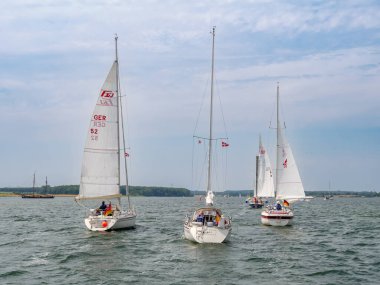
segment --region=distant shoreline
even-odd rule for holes
[[[22,195],[23,194],[13,193],[1,193],[0,191],[0,198],[3,197],[21,197]],[[54,197],[74,197],[78,195],[70,194],[53,194]]]
[[[34,192],[38,194],[50,194],[59,197],[74,197],[78,195],[79,191],[79,185],[73,185],[49,186],[45,187],[38,187],[33,189],[32,187],[10,187],[0,188],[0,197],[13,197],[20,196],[23,194],[31,194]],[[206,191],[192,190],[184,188],[150,186],[130,186],[128,188],[130,196],[135,197],[185,197],[204,196]],[[338,197],[380,197],[380,193],[373,191],[305,191],[306,196],[319,197],[331,196]],[[215,196],[237,197],[235,196],[245,197],[252,196],[252,190],[228,190],[221,192],[214,192]],[[126,189],[124,185],[119,188],[122,195],[126,195]]]

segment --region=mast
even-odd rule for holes
[[[34,171],[33,180],[33,196],[35,193],[35,173]]]
[[[131,208],[129,193],[129,187],[128,178],[127,163],[126,152],[125,139],[124,124],[123,111],[121,97],[120,95],[120,106],[121,124],[122,135],[123,147],[124,165],[125,172],[126,190],[126,194],[128,201],[128,206],[130,210]],[[120,89],[119,87],[118,85],[118,89]]]
[[[214,25],[211,33],[212,33],[213,40],[212,41],[212,56],[211,77],[211,88],[210,109],[210,116],[209,137],[209,145],[208,166],[208,175],[207,188],[207,192],[212,190],[211,189],[211,177],[212,157],[212,129],[213,109],[213,90],[214,70],[214,51],[215,31],[215,27]]]
[[[259,160],[259,155],[256,155],[256,177],[255,184],[255,188],[253,192],[255,198],[257,195],[258,180],[258,176]]]
[[[47,194],[47,186],[48,184],[47,177],[46,175],[45,186],[45,194]]]
[[[116,33],[115,36],[115,53],[116,73],[116,84],[117,108],[117,142],[118,146],[117,150],[118,162],[118,182],[119,192],[120,190],[120,125],[119,120],[120,122],[119,107],[119,99],[120,101],[119,94],[119,72],[118,53],[118,48],[117,43],[118,37]],[[118,198],[119,206],[121,203],[119,202],[121,202],[120,198]]]
[[[254,196],[257,196],[258,190],[258,177],[259,173],[260,159],[261,152],[262,146],[261,133],[259,136],[259,153],[256,157],[256,178],[255,185]]]
[[[280,128],[279,109],[279,82],[277,82],[277,99],[276,116],[277,118],[276,123],[276,129],[277,133],[276,138],[277,151],[276,152],[276,178],[275,191],[277,195],[278,187],[278,173],[279,169],[278,166],[280,159],[280,154],[281,156],[280,149],[279,141],[280,133]]]

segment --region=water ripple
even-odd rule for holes
[[[97,233],[86,231],[83,220],[83,210],[74,203],[72,198],[58,198],[51,201],[31,202],[16,197],[7,199],[3,206],[5,215],[0,221],[0,227],[9,229],[0,236],[0,255],[7,260],[0,268],[1,284],[162,284],[253,284],[259,279],[261,284],[378,284],[380,260],[380,230],[378,204],[380,199],[367,199],[337,198],[331,201],[316,199],[309,203],[295,204],[295,220],[293,227],[279,228],[263,226],[260,222],[260,211],[247,208],[243,199],[217,197],[217,205],[233,218],[233,230],[230,243],[215,245],[195,244],[183,239],[182,225],[185,215],[200,204],[193,198],[133,198],[139,213],[136,230]]]

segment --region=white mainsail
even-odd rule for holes
[[[287,141],[279,122],[280,122],[277,114],[277,163],[276,172],[277,170],[276,179],[276,198],[281,199],[296,200],[305,198],[305,194],[303,186],[295,160],[290,146]],[[279,86],[278,89],[277,99],[279,102]]]
[[[94,110],[92,114],[91,118],[84,150],[81,175],[80,190],[77,199],[92,199],[118,197],[121,196],[119,186],[120,185],[119,160],[119,141],[118,104],[117,61],[115,61],[102,87]]]
[[[273,175],[270,161],[268,153],[263,145],[260,136],[259,150],[258,163],[257,186],[257,196],[260,197],[274,197],[274,186]]]

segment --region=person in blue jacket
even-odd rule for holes
[[[281,210],[282,208],[282,207],[279,201],[277,201],[276,208],[276,210]]]
[[[107,204],[106,206],[105,201],[102,201],[102,203],[99,208],[99,210],[103,211],[107,208]]]

